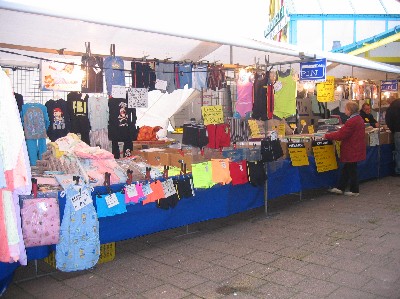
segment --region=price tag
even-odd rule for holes
[[[292,166],[304,166],[309,165],[309,162],[306,150],[304,143],[289,143],[288,146],[288,150],[289,154],[292,164]]]
[[[314,126],[313,125],[309,125],[308,128],[308,132],[309,134],[313,134],[314,132]]]
[[[146,196],[152,193],[153,191],[150,186],[150,183],[146,183],[148,184],[144,184],[142,187],[142,189],[144,196]]]
[[[106,203],[108,207],[109,208],[113,207],[119,204],[118,198],[117,198],[115,193],[111,193],[113,194],[110,194],[105,197]]]
[[[169,82],[162,80],[156,79],[155,86],[156,89],[165,91],[167,88],[167,83]]]
[[[134,197],[138,195],[137,188],[136,190],[136,185],[128,185],[127,187],[126,185],[125,191],[129,198],[130,197]]]
[[[112,92],[111,94],[113,98],[126,98],[126,93],[125,86],[116,85],[112,85]]]
[[[283,86],[283,85],[281,81],[277,81],[273,86],[274,87],[274,91],[277,92],[281,90]]]
[[[84,190],[71,198],[72,203],[75,211],[77,211],[92,203],[92,199],[91,195],[88,190]]]
[[[204,122],[205,125],[212,124],[219,124],[224,123],[223,113],[222,106],[220,105],[216,105],[214,106],[202,106],[201,109]]]
[[[165,181],[161,182],[163,189],[165,197],[168,197],[173,195],[176,194],[176,190],[172,179],[168,179]]]
[[[278,136],[285,136],[285,124],[279,124],[278,127]]]

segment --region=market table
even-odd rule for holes
[[[157,208],[155,204],[141,205],[127,205],[127,213],[99,219],[100,242],[104,244],[123,240],[212,219],[224,217],[237,213],[263,206],[264,202],[264,189],[261,185],[257,187],[247,184],[234,186],[230,185],[216,186],[209,189],[196,189],[195,197],[182,199],[175,208],[165,210]],[[278,160],[267,164],[267,195],[268,200],[284,195],[312,189],[326,188],[335,185],[340,170],[327,171],[319,174],[316,170],[314,156],[309,156],[310,166],[293,167],[289,159]],[[358,165],[359,177],[361,181],[387,176],[393,173],[394,166],[393,155],[393,144],[386,144],[379,147],[367,147],[367,159]],[[12,281],[13,273],[20,263],[0,263],[0,291]],[[28,260],[42,259],[48,255],[56,246],[41,246],[27,249]],[[65,199],[59,193],[60,213],[64,211]],[[105,193],[105,187],[96,187],[93,196],[97,193]],[[111,185],[113,192],[121,189],[123,184]]]

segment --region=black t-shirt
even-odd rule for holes
[[[136,109],[134,108],[128,108],[128,102],[126,98],[110,98],[108,103],[109,111],[109,115],[108,134],[109,140],[125,142],[126,141],[133,141],[136,135]]]
[[[83,71],[86,73],[82,81],[82,93],[103,93],[103,58],[98,56],[88,56],[84,55],[81,60],[83,67]]]
[[[66,136],[70,132],[71,126],[69,113],[67,107],[67,103],[64,99],[60,99],[56,101],[52,100],[47,101],[45,105],[46,106],[50,122],[47,132],[48,137],[52,142],[59,138]]]

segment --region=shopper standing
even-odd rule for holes
[[[394,137],[394,142],[395,148],[394,152],[395,166],[395,176],[400,176],[400,99],[389,98],[388,102],[390,105],[387,110],[385,118],[387,126],[388,126]]]
[[[325,138],[329,140],[336,140],[341,141],[340,150],[340,160],[343,164],[337,187],[327,190],[332,193],[343,194],[349,196],[359,196],[359,186],[357,168],[357,162],[361,161],[366,159],[366,150],[364,121],[358,112],[358,103],[349,100],[345,107],[345,114],[349,117],[343,126],[339,131],[325,134]],[[349,191],[345,192],[347,186],[349,186]]]

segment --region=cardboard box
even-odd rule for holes
[[[170,165],[170,155],[167,153],[163,151],[154,151],[150,152],[146,152],[147,158],[147,163],[150,165],[159,166]]]
[[[391,132],[385,131],[387,132],[380,132],[379,135],[379,144],[389,144],[393,143],[393,134]]]
[[[170,166],[181,167],[181,162],[185,163],[186,165],[186,170],[190,172],[192,169],[193,159],[193,155],[188,153],[183,153],[183,156],[181,153],[177,152],[178,153],[168,153]]]

